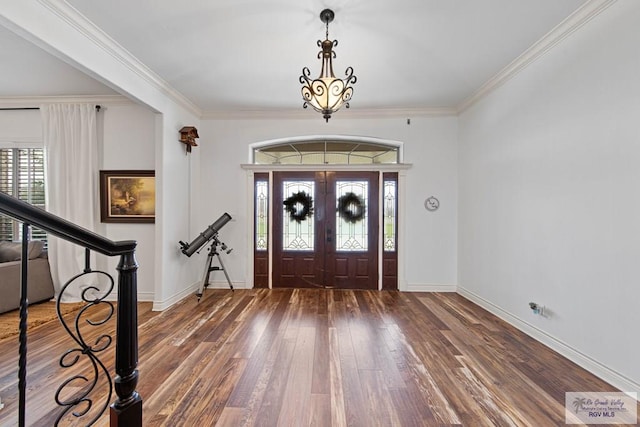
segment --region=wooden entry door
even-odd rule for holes
[[[273,189],[273,287],[320,287],[350,289],[378,289],[379,172],[274,172]],[[290,206],[289,210],[285,209],[285,201]]]

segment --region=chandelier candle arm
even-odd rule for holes
[[[346,78],[342,79],[336,78],[333,71],[332,60],[337,56],[332,49],[338,45],[338,41],[329,39],[328,27],[329,22],[333,21],[335,15],[333,11],[329,9],[324,9],[320,15],[320,19],[326,24],[326,37],[324,41],[318,40],[317,45],[322,49],[318,54],[318,58],[322,60],[320,74],[317,79],[311,79],[311,73],[308,67],[304,67],[299,80],[302,85],[301,92],[304,101],[303,106],[306,109],[309,104],[315,110],[322,113],[327,123],[333,113],[339,110],[344,105],[347,109],[353,94],[353,89],[352,85],[356,83],[357,79],[353,74],[353,67],[348,67],[345,72]]]

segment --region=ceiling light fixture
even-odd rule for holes
[[[329,23],[333,21],[335,15],[333,11],[329,9],[325,9],[320,14],[320,20],[326,24],[326,38],[324,41],[318,40],[317,45],[323,49],[318,54],[318,58],[322,60],[322,65],[320,75],[317,79],[313,80],[310,77],[310,71],[307,66],[303,68],[299,81],[303,85],[301,91],[304,102],[303,107],[307,109],[307,105],[311,105],[315,110],[322,113],[327,123],[332,113],[338,110],[344,105],[349,109],[349,101],[351,100],[353,93],[352,85],[356,83],[356,76],[353,75],[353,67],[348,67],[345,72],[346,78],[343,80],[335,77],[332,66],[332,60],[336,55],[332,48],[338,45],[338,40],[329,41]]]

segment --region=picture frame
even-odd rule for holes
[[[100,200],[101,222],[106,223],[155,223],[155,171],[151,170],[100,170]]]

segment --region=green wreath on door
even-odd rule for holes
[[[290,220],[300,223],[308,218],[313,212],[313,198],[304,191],[300,191],[293,194],[283,201],[284,208],[289,214]]]
[[[364,218],[366,210],[363,198],[352,192],[346,193],[338,199],[338,204],[337,211],[340,217],[347,222],[352,223],[356,223],[360,221]]]

